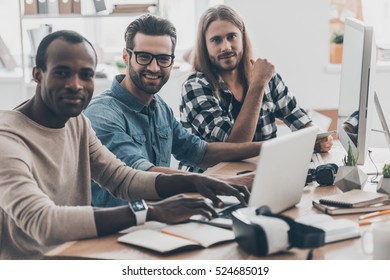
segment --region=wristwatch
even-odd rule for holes
[[[141,225],[145,223],[146,222],[147,214],[148,207],[146,203],[143,199],[139,199],[137,200],[133,200],[128,203],[129,205],[130,210],[134,213],[136,220],[136,225]]]

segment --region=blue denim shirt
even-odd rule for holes
[[[147,170],[154,166],[170,167],[171,153],[179,161],[191,164],[197,164],[202,161],[207,147],[207,142],[188,132],[174,116],[171,108],[156,94],[148,107],[139,102],[132,94],[120,85],[125,75],[118,75],[114,79],[111,87],[98,96],[94,97],[84,112],[91,122],[92,126],[101,142],[119,158],[129,166],[136,169]],[[93,206],[109,207],[128,203],[114,197],[104,189],[99,187],[96,183],[92,182],[92,202]]]

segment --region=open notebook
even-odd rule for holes
[[[315,127],[309,127],[288,134],[280,137],[263,142],[260,154],[258,158],[256,173],[248,205],[255,208],[265,205],[269,206],[273,213],[279,213],[294,206],[300,201],[306,180],[308,167],[312,157],[316,136],[318,129]],[[228,228],[232,228],[232,220],[228,215],[241,206],[234,204],[227,209],[223,209],[220,217],[209,220],[201,216],[194,216],[190,219]],[[228,204],[233,204],[234,201],[229,201]]]
[[[167,253],[179,250],[194,248],[206,248],[219,243],[233,241],[235,237],[232,231],[204,224],[190,222],[189,223],[170,225],[164,225],[160,228],[155,227],[151,228],[145,227],[138,227],[130,232],[118,238],[118,242],[125,243],[145,248],[162,253]]]

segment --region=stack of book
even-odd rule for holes
[[[49,15],[68,14],[81,14],[81,0],[24,0],[24,15],[28,15],[45,14]],[[100,0],[100,1],[104,3],[104,0]],[[85,2],[86,0],[82,0]],[[88,0],[91,1],[93,0]]]
[[[156,4],[150,3],[146,3],[144,4],[114,4],[113,6],[112,13],[148,13],[153,12],[156,8]]]
[[[359,190],[352,190],[347,192],[346,192],[329,196],[316,200],[312,201],[313,207],[327,214],[332,215],[341,215],[359,213],[365,213],[369,212],[385,210],[390,209],[390,202],[389,198],[387,194],[378,193]]]

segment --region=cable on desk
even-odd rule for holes
[[[313,258],[313,254],[314,248],[311,248],[308,253],[306,260],[312,260]]]
[[[376,170],[376,174],[375,176],[371,178],[370,183],[376,184],[379,182],[375,179],[377,179],[379,175],[379,173],[378,169],[371,156],[372,151],[370,150],[368,150],[368,155],[370,159]]]

